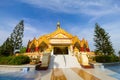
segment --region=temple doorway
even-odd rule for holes
[[[65,47],[61,46],[59,47],[54,47],[54,53],[53,51],[54,55],[68,55],[68,47]]]

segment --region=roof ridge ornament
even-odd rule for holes
[[[60,22],[58,20],[57,25],[57,29],[60,29]]]

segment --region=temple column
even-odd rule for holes
[[[55,55],[52,53],[54,53],[54,49],[52,47],[51,55]]]
[[[73,47],[74,46],[70,45],[70,55],[73,55]]]

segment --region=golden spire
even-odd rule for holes
[[[57,22],[57,29],[60,29],[60,22]]]

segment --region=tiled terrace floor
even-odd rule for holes
[[[10,79],[8,80],[14,80],[12,79],[17,80],[119,80],[118,78],[114,79],[116,78],[112,78],[114,77],[109,75],[113,75],[116,74],[116,73],[106,69],[105,70],[97,69],[87,69],[79,68],[75,67],[77,68],[57,68],[45,70],[39,71],[30,71],[26,73],[20,72],[8,72],[10,73],[6,72],[0,72],[0,80],[6,80]]]

